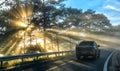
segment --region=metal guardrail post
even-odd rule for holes
[[[63,57],[63,53],[62,51],[62,55]]]
[[[1,63],[0,68],[4,67],[3,66],[3,61],[1,61],[0,65]]]
[[[37,60],[40,58],[37,56],[36,59]]]
[[[22,58],[22,64],[24,62],[24,58]]]
[[[47,58],[48,60],[49,56],[47,53]]]
[[[57,53],[55,53],[56,58],[57,57]]]

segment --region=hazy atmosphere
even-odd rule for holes
[[[111,47],[115,45],[119,45],[119,36],[120,36],[119,32],[120,28],[119,24],[119,10],[118,5],[119,1],[117,0],[113,2],[109,0],[104,1],[98,0],[99,1],[91,0],[80,0],[82,1],[77,0],[74,2],[71,0],[63,1],[65,0],[56,1],[48,0],[42,1],[34,0],[36,1],[30,0],[22,0],[18,1],[8,0],[2,0],[4,1],[0,1],[1,12],[0,21],[0,27],[1,32],[0,30],[1,39],[0,37],[1,51],[1,55],[8,55],[12,53],[13,53],[13,55],[19,54],[39,52],[50,51],[50,52],[54,51],[73,50],[74,50],[76,44],[81,41],[84,40],[92,40],[96,41],[100,44],[102,45],[109,46],[108,44],[110,43]],[[114,25],[118,25],[119,26],[114,26]],[[112,2],[113,4],[110,3]]]
[[[79,68],[80,70],[81,71],[88,71],[90,68],[90,71],[103,71],[104,67],[103,68],[105,62],[111,64],[106,67],[105,68],[111,68],[115,70],[116,69],[111,67],[114,66],[114,65],[120,67],[119,62],[120,57],[119,53],[120,47],[120,0],[0,0],[0,64],[0,69],[4,69],[8,68],[8,71],[16,71],[20,70],[20,71],[24,70],[25,71],[38,71],[39,68],[40,70],[41,71],[64,71],[64,69],[66,69],[65,71],[78,71]],[[23,63],[23,67],[21,66],[17,68],[15,68],[19,65],[22,65]],[[92,45],[87,46],[89,41]],[[85,44],[81,46],[81,44],[83,41]],[[12,68],[11,66],[15,66],[15,67]],[[34,62],[34,61],[38,61],[39,62]],[[28,62],[32,62],[31,64]],[[116,65],[117,63],[118,61],[118,65]],[[11,67],[10,70],[9,69],[9,67]],[[108,60],[108,62],[105,61]],[[93,61],[92,59],[93,56]],[[108,70],[111,71],[113,70]]]

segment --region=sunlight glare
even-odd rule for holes
[[[1,54],[0,53],[0,57],[3,57],[5,55]]]
[[[22,22],[18,22],[18,26],[25,28],[28,26],[27,24]]]
[[[80,33],[80,36],[85,37],[86,37],[86,34],[84,33]]]
[[[33,5],[28,3],[25,4],[25,5],[18,3],[20,4],[17,4],[16,8],[11,9],[11,11],[9,12],[11,15],[12,16],[15,18],[11,19],[11,23],[14,25],[18,26],[19,27],[23,27],[23,28],[27,27],[29,23],[31,23],[33,11]]]
[[[38,44],[39,43],[42,43],[43,45],[44,41],[43,39],[37,39]]]

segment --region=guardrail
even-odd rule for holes
[[[38,58],[42,56],[47,56],[48,59],[49,57],[49,55],[55,55],[56,57],[61,54],[62,54],[62,57],[64,53],[71,53],[75,51],[71,50],[71,51],[67,51],[53,52],[43,52],[39,53],[29,54],[20,55],[10,56],[0,57],[0,68],[4,67],[3,66],[3,62],[5,61],[9,61],[12,60],[21,59],[22,64],[23,63],[25,58],[35,58],[36,60],[40,59]]]

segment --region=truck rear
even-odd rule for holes
[[[81,44],[76,45],[76,55],[77,59],[81,59],[79,58],[84,57],[92,56],[94,58],[98,58],[100,54],[100,51],[98,47],[100,47],[93,41],[84,41],[80,43]]]

